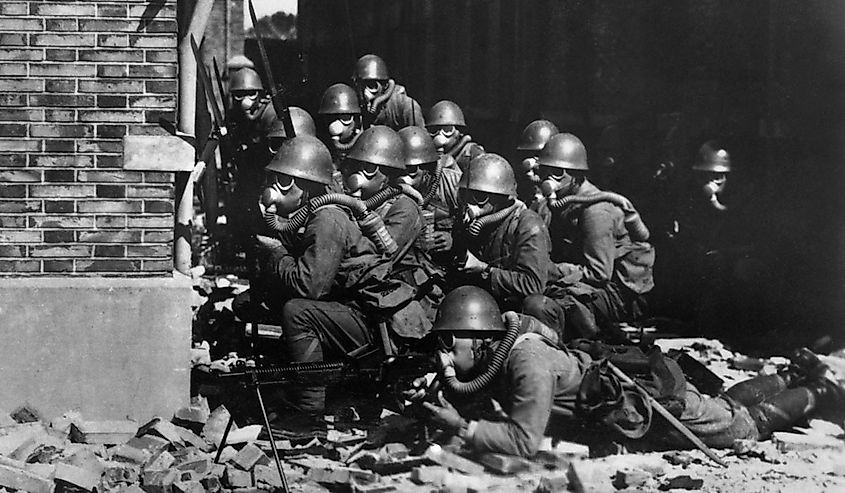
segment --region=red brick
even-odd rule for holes
[[[95,65],[78,63],[69,64],[57,63],[55,64],[41,63],[39,64],[32,64],[30,68],[30,76],[37,77],[96,77],[96,69]]]
[[[126,247],[119,245],[94,245],[94,257],[125,257]]]
[[[141,239],[141,231],[78,231],[78,242],[104,243],[139,243]]]
[[[126,125],[97,125],[96,130],[96,136],[99,138],[120,138],[126,135],[127,129]]]
[[[123,151],[122,141],[104,140],[80,140],[76,142],[77,146],[77,152],[109,153],[118,153]]]
[[[145,50],[145,61],[151,63],[177,63],[177,52],[174,50]]]
[[[127,17],[127,5],[97,5],[97,17]],[[143,6],[144,10],[149,7]]]
[[[58,167],[89,168],[93,167],[93,160],[92,156],[73,156],[51,155],[40,155],[32,157],[35,159],[34,166],[41,167]]]
[[[44,109],[44,120],[50,122],[73,122],[77,121],[76,116],[75,110],[57,109]]]
[[[23,63],[4,63],[0,65],[0,76],[5,77],[26,77],[28,73],[28,69],[27,64]]]
[[[170,213],[174,212],[174,204],[170,201],[166,201],[144,200],[144,213]]]
[[[25,94],[0,94],[0,107],[5,107],[28,106],[28,96]]]
[[[177,40],[175,34],[165,35],[133,34],[129,34],[129,45],[134,48],[177,48]]]
[[[96,12],[94,5],[89,3],[89,4],[62,2],[31,2],[30,11],[30,15],[46,16],[69,17],[91,17],[95,16]]]
[[[26,216],[8,216],[0,215],[0,228],[26,228]]]
[[[79,92],[86,93],[108,94],[131,93],[144,93],[144,81],[138,80],[79,80]]]
[[[45,88],[46,92],[51,93],[71,93],[76,92],[77,83],[76,79],[65,80],[65,79],[54,79],[45,81]]]
[[[99,228],[111,229],[124,229],[126,226],[126,216],[96,216],[96,226],[99,230]]]
[[[80,260],[76,262],[76,272],[135,272],[140,271],[141,266],[141,262],[136,260],[132,261],[126,260]]]
[[[158,10],[156,12],[155,17],[158,19],[165,19],[169,18],[174,19],[176,18],[176,7],[175,3],[168,3],[170,4],[157,5]],[[147,10],[149,7],[142,5],[129,5],[128,14],[129,17],[145,17],[147,15]]]
[[[47,49],[45,53],[45,59],[48,61],[71,62],[77,60],[77,51],[73,49]]]
[[[106,122],[134,122],[136,123],[144,121],[144,113],[137,110],[79,110],[79,120],[85,122],[95,122],[99,123]]]
[[[40,61],[44,60],[44,49],[39,49],[21,48],[19,49],[0,49],[0,60],[4,60],[9,61],[9,60],[22,61]],[[7,43],[1,46],[9,46]]]
[[[97,95],[97,102],[96,106],[99,108],[127,108],[127,96],[103,95]]]
[[[42,175],[41,171],[35,170],[0,170],[0,182],[40,182],[42,179],[41,175]]]
[[[22,33],[0,33],[0,46],[28,46],[28,34]]]
[[[48,183],[67,182],[75,182],[75,170],[45,170],[44,175],[44,181]]]
[[[72,260],[43,260],[43,272],[73,272],[74,264]]]
[[[17,80],[13,80],[0,80],[0,92],[27,92],[32,93],[44,91],[44,80],[33,79]]]
[[[27,247],[22,245],[0,245],[0,257],[23,257],[27,256]]]
[[[173,269],[173,265],[172,260],[143,260],[141,269],[145,272],[168,272]]]
[[[95,47],[95,34],[64,33],[62,34],[32,34],[30,42],[32,46],[38,46],[57,47],[64,46],[87,47]],[[70,7],[75,9],[75,6]]]
[[[97,34],[97,46],[101,47],[116,48],[129,47],[129,36],[126,34]]]
[[[55,153],[71,153],[75,151],[75,141],[69,140],[47,139],[44,143],[44,152]]]
[[[46,19],[46,30],[51,32],[72,31],[78,31],[79,29],[78,20],[74,18],[65,18],[63,19]]]
[[[0,121],[42,121],[44,116],[43,110],[37,109],[4,109],[0,111]]]
[[[29,218],[29,228],[54,229],[69,229],[94,228],[94,218],[90,216],[58,215],[31,215]]]
[[[171,249],[169,245],[156,245],[152,246],[132,245],[128,245],[126,255],[128,257],[168,257],[171,253]]]
[[[177,68],[175,64],[153,64],[135,65],[129,64],[129,71],[130,77],[155,78],[175,78],[177,75]]]
[[[80,19],[79,24],[80,31],[97,32],[137,32],[139,23],[137,21],[131,20],[109,19]]]
[[[93,197],[96,192],[96,187],[92,185],[75,185],[29,185],[29,192],[31,197],[36,198],[43,197],[41,198],[57,197],[61,198],[68,197],[78,198],[89,197]]]
[[[176,99],[175,95],[162,95],[160,96],[129,96],[129,106],[133,108],[176,108]]]
[[[157,81],[153,80],[149,80],[145,82],[146,88],[146,92],[154,94],[159,93],[175,94],[178,88],[176,80],[163,80]]]
[[[170,230],[158,231],[144,231],[142,239],[144,243],[162,243],[169,242],[173,240],[173,231],[171,228]]]
[[[7,167],[22,167],[26,166],[27,162],[27,155],[23,154],[0,154],[0,166]]]
[[[102,78],[124,78],[128,77],[128,65],[97,65],[97,77]]]
[[[129,216],[127,224],[129,228],[163,228],[172,227],[174,223],[172,215],[165,216],[143,216],[135,217]]]
[[[0,198],[26,198],[26,185],[18,185],[0,184]]]
[[[42,145],[41,146],[42,141],[38,140],[8,139],[0,139],[0,152],[10,151],[31,152],[37,152],[41,151]]]
[[[137,183],[141,181],[142,174],[140,172],[126,171],[79,171],[78,173],[77,180],[81,182],[93,182],[116,183],[124,182],[133,183]]]
[[[28,13],[28,4],[25,2],[5,2],[2,4],[0,4],[0,15],[19,16],[26,16]]]
[[[0,230],[0,243],[40,243],[42,240],[42,231],[22,230]]]
[[[26,124],[0,124],[0,136],[5,137],[26,137],[28,129]]]
[[[0,18],[0,30],[5,31],[19,32],[20,31],[44,31],[44,23],[42,19],[35,19],[27,18],[29,19],[15,18]]]
[[[123,160],[122,156],[118,155],[96,155],[96,168],[121,168],[123,165]]]
[[[67,231],[43,231],[43,239],[44,243],[52,244],[53,243],[73,243],[75,240],[75,236],[74,231],[71,230]]]
[[[92,252],[92,246],[88,245],[51,245],[49,246],[34,246],[30,247],[30,256],[33,257],[90,257]]]
[[[40,265],[40,261],[34,260],[4,260],[0,262],[0,272],[4,273],[15,272],[40,272],[41,267]]]
[[[44,207],[44,213],[71,213],[75,212],[75,201],[69,201],[51,200],[45,202]]]
[[[32,137],[80,138],[93,136],[94,125],[79,124],[54,125],[32,124],[29,129]],[[75,100],[78,104],[79,99]]]
[[[142,202],[138,201],[124,200],[80,200],[77,204],[77,208],[80,213],[140,213],[142,209]]]
[[[16,213],[41,212],[41,201],[33,201],[29,200],[25,201],[4,201],[0,200],[0,213]]]
[[[99,198],[125,198],[126,194],[126,187],[122,185],[96,185],[96,196]]]

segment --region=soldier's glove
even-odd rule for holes
[[[452,246],[452,237],[450,233],[446,231],[434,231],[432,238],[432,244],[431,251],[449,251]]]
[[[483,273],[488,266],[486,262],[481,261],[470,252],[468,250],[466,260],[463,266],[458,269],[463,272],[475,274],[479,274]]]
[[[449,402],[443,396],[442,392],[439,392],[437,398],[439,405],[428,402],[423,402],[423,406],[431,413],[431,419],[437,424],[445,429],[456,432],[460,435],[465,434],[468,424],[467,422]]]

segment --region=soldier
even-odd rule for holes
[[[602,426],[617,433],[620,439],[636,439],[638,448],[691,448],[691,443],[659,415],[649,410],[649,402],[642,393],[622,385],[618,377],[587,352],[558,346],[545,330],[526,330],[524,320],[511,311],[502,316],[491,295],[475,288],[463,287],[448,293],[440,306],[432,331],[438,343],[437,359],[443,391],[436,396],[437,403],[423,402],[436,424],[460,437],[474,450],[530,457],[535,454],[545,433],[567,440],[573,440],[572,433],[586,422],[594,427],[591,437],[604,436]],[[686,427],[711,447],[730,448],[736,439],[764,440],[774,431],[786,429],[815,410],[839,410],[845,403],[845,390],[833,380],[829,371],[810,351],[800,350],[794,354],[793,365],[777,374],[755,377],[714,396],[707,395],[686,380],[677,363],[654,347],[640,363],[645,371],[636,380]],[[505,415],[493,420],[458,411],[449,401],[458,397],[479,399],[483,390],[490,390]],[[424,393],[418,392],[411,397],[419,399]]]
[[[518,156],[521,161],[520,168],[521,173],[518,177],[518,198],[528,204],[543,197],[539,186],[541,181],[537,173],[537,157],[539,153],[551,137],[559,132],[558,126],[547,120],[540,119],[529,123],[522,132],[517,148]]]
[[[516,183],[512,166],[502,157],[496,154],[484,153],[472,160],[460,180],[459,189],[462,217],[456,219],[453,249],[456,270],[453,274],[458,285],[472,284],[490,291],[501,305],[513,309],[519,309],[524,299],[532,294],[544,292],[550,266],[549,252],[551,247],[548,231],[541,218],[516,198]]]
[[[552,137],[544,147],[538,159],[540,177],[544,180],[541,185],[546,199],[532,204],[548,226],[552,240],[552,259],[554,263],[546,296],[538,295],[526,301],[526,312],[559,331],[563,338],[579,337],[596,337],[601,329],[606,336],[616,331],[615,322],[634,319],[640,315],[644,305],[643,295],[653,288],[652,270],[654,259],[654,248],[646,242],[648,233],[631,203],[622,196],[602,192],[585,178],[588,168],[585,146],[575,135],[560,133]]]
[[[407,95],[405,87],[397,84],[394,80],[390,78],[386,64],[382,58],[373,54],[363,55],[358,59],[353,76],[354,85],[357,90],[359,100],[364,118],[364,126],[377,125],[385,125],[393,129],[398,130],[407,126],[424,126],[425,123],[420,106],[417,101]]]
[[[351,149],[343,166],[343,173],[347,191],[351,195],[365,201],[376,201],[368,206],[381,216],[388,233],[395,243],[398,250],[402,250],[410,243],[416,240],[422,228],[421,195],[408,184],[403,191],[383,201],[377,199],[376,194],[383,195],[385,190],[403,183],[406,176],[404,145],[401,137],[389,127],[378,125],[373,126],[362,132]]]
[[[330,148],[335,162],[338,165],[346,155],[362,129],[361,112],[357,96],[354,89],[346,84],[339,83],[333,85],[326,89],[322,96],[318,113],[323,119],[328,135],[331,140]]]
[[[464,171],[472,159],[485,152],[483,146],[472,141],[472,137],[464,132],[466,128],[466,122],[462,111],[458,105],[451,101],[442,100],[431,107],[427,113],[425,126],[434,140],[439,152],[452,158],[459,169]]]

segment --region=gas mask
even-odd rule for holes
[[[433,140],[435,146],[440,154],[447,152],[453,148],[460,138],[460,133],[455,126],[450,125],[446,126],[433,126],[429,127],[429,133]]]
[[[469,190],[461,190],[460,195],[462,215],[461,219],[465,225],[469,225],[475,220],[487,215],[491,214],[496,211],[496,207],[491,198],[489,193]]]
[[[371,163],[352,161],[345,166],[343,170],[347,192],[351,196],[366,200],[384,188],[388,178],[380,171],[378,166]]]
[[[566,196],[575,193],[577,186],[577,182],[573,176],[568,174],[562,169],[542,165],[539,169],[539,177],[542,181],[540,188],[543,196],[550,198]]]
[[[267,141],[268,149],[270,155],[275,155],[278,151],[278,150],[287,138],[281,137],[267,137]]]
[[[522,160],[520,166],[520,168],[523,172],[525,176],[530,182],[535,184],[539,184],[541,180],[537,173],[538,164],[537,163],[537,156],[533,156]]]
[[[344,151],[349,149],[354,142],[354,138],[358,133],[359,129],[354,115],[348,114],[334,116],[328,127],[328,133],[331,139],[333,145],[336,149]]]
[[[255,120],[258,116],[258,112],[261,106],[261,101],[262,101],[260,92],[256,90],[250,91],[239,91],[232,94],[232,97],[235,103],[249,120]]]
[[[290,176],[268,172],[265,181],[265,188],[262,194],[260,202],[262,215],[268,213],[274,213],[279,216],[283,217],[287,217],[293,212],[302,206],[307,200],[305,191],[297,185],[296,180]]]
[[[707,198],[710,204],[717,210],[723,211],[728,208],[720,202],[718,196],[725,188],[727,180],[727,173],[721,173],[709,172],[699,175],[698,180],[703,196]]]

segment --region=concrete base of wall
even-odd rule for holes
[[[7,412],[28,401],[48,419],[70,410],[78,410],[86,420],[122,419],[146,420],[155,415],[171,416],[174,411],[189,402],[190,384],[191,306],[191,281],[186,278],[0,278],[0,376],[0,410]]]

